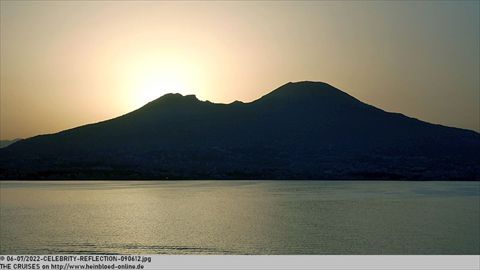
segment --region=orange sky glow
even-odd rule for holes
[[[119,116],[169,92],[197,95],[199,99],[223,103],[254,100],[286,82],[307,80],[328,82],[363,101],[386,110],[399,112],[430,122],[480,131],[480,52],[479,30],[480,4],[476,1],[440,2],[246,2],[119,2],[101,1],[41,2],[2,1],[0,17],[0,139],[10,139],[54,132]]]

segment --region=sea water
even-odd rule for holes
[[[0,254],[82,254],[319,254],[480,254],[480,182],[341,181],[51,181],[2,181],[0,185]]]

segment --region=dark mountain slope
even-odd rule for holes
[[[431,124],[396,113],[389,113],[364,103],[325,83],[299,82],[284,85],[254,102],[248,103],[217,104],[199,101],[195,96],[182,96],[178,94],[168,94],[131,113],[111,120],[67,130],[56,134],[38,136],[18,142],[0,151],[0,178],[25,179],[49,178],[54,179],[291,179],[453,179],[480,180],[480,134],[471,131]]]
[[[8,146],[22,139],[18,138],[17,139],[9,140],[0,140],[0,148],[3,148]]]

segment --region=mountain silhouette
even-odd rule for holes
[[[398,113],[390,113],[364,103],[328,84],[319,82],[297,82],[286,84],[259,99],[249,103],[235,102],[228,104],[218,104],[198,100],[194,95],[167,94],[130,113],[110,120],[66,130],[55,134],[38,136],[22,140],[0,150],[0,179],[316,179],[321,180],[342,179],[471,180],[480,180],[480,134],[472,131],[427,123]]]
[[[0,140],[0,148],[3,148],[9,146],[9,145],[14,143],[22,139],[20,138],[15,138],[17,139],[7,140]]]

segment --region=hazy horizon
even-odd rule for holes
[[[436,2],[66,2],[32,2],[2,1],[0,17],[0,140],[24,138],[58,131],[108,119],[127,113],[167,93],[195,94],[199,99],[228,104],[236,100],[247,102],[257,99],[289,81],[320,81],[328,83],[367,103],[387,111],[399,112],[428,122],[480,131],[480,3],[476,1]]]

